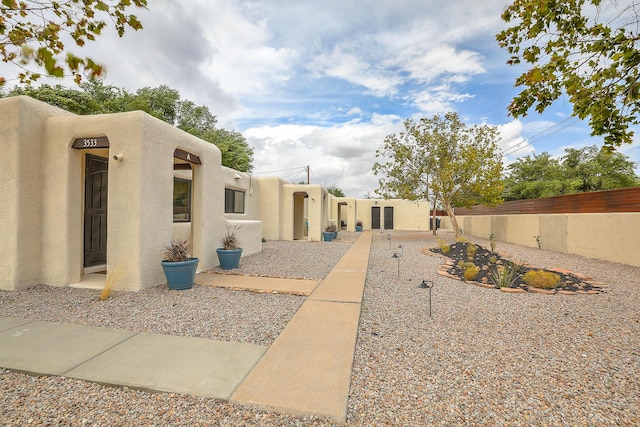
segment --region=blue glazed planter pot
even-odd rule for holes
[[[333,232],[328,232],[324,231],[323,233],[322,231],[323,236],[323,240],[326,242],[330,242],[333,240],[334,234]]]
[[[360,226],[356,225],[355,228],[356,232],[362,232],[363,228],[363,226]]]
[[[180,262],[170,262],[162,261],[161,263],[169,288],[173,290],[183,290],[192,288],[195,278],[197,267],[199,260],[198,258],[193,258],[186,261]]]
[[[242,248],[238,249],[226,250],[219,247],[216,251],[221,269],[226,270],[238,268],[242,252]]]

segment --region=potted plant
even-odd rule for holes
[[[199,259],[191,257],[188,255],[192,248],[190,243],[185,240],[172,240],[164,246],[164,259],[161,263],[169,288],[175,290],[183,290],[192,288],[194,281]]]
[[[240,228],[236,226],[234,227],[228,227],[224,235],[221,240],[222,247],[215,250],[217,254],[220,266],[222,269],[226,270],[238,268],[242,252],[242,248],[239,247],[239,241],[237,237],[237,232]]]
[[[337,237],[337,227],[332,223],[326,227],[324,232],[323,233],[322,232],[324,241],[329,242],[330,242],[335,238]]]
[[[356,232],[361,232],[363,229],[363,224],[361,220],[357,220],[355,228]]]

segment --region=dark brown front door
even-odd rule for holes
[[[380,207],[375,206],[371,208],[371,228],[374,229],[380,229]]]
[[[384,210],[384,227],[386,230],[390,230],[394,228],[393,219],[393,207],[385,207]]]
[[[91,155],[87,155],[86,161],[85,180],[85,203],[84,226],[84,267],[102,264],[106,264],[107,238],[107,210],[108,176],[108,159]]]

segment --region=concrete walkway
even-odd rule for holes
[[[111,385],[117,385],[154,391],[182,393],[258,405],[289,413],[310,413],[329,417],[339,422],[345,422],[352,365],[371,241],[371,232],[364,232],[322,282],[304,283],[277,279],[261,281],[259,277],[229,276],[228,287],[285,292],[293,286],[294,291],[310,292],[310,296],[270,347],[195,338],[153,334],[86,326],[0,317],[0,367],[35,374],[58,375]],[[211,278],[200,277],[200,283],[206,284]]]

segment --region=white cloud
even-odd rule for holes
[[[255,172],[283,170],[275,175],[296,183],[307,176],[300,175],[308,164],[312,172],[312,182],[327,185],[335,184],[349,196],[360,197],[377,187],[377,179],[371,171],[375,158],[375,152],[387,135],[401,130],[402,124],[394,115],[374,117],[372,123],[350,123],[329,127],[290,125],[254,128],[247,129],[244,134],[255,150],[255,157],[261,166]]]

